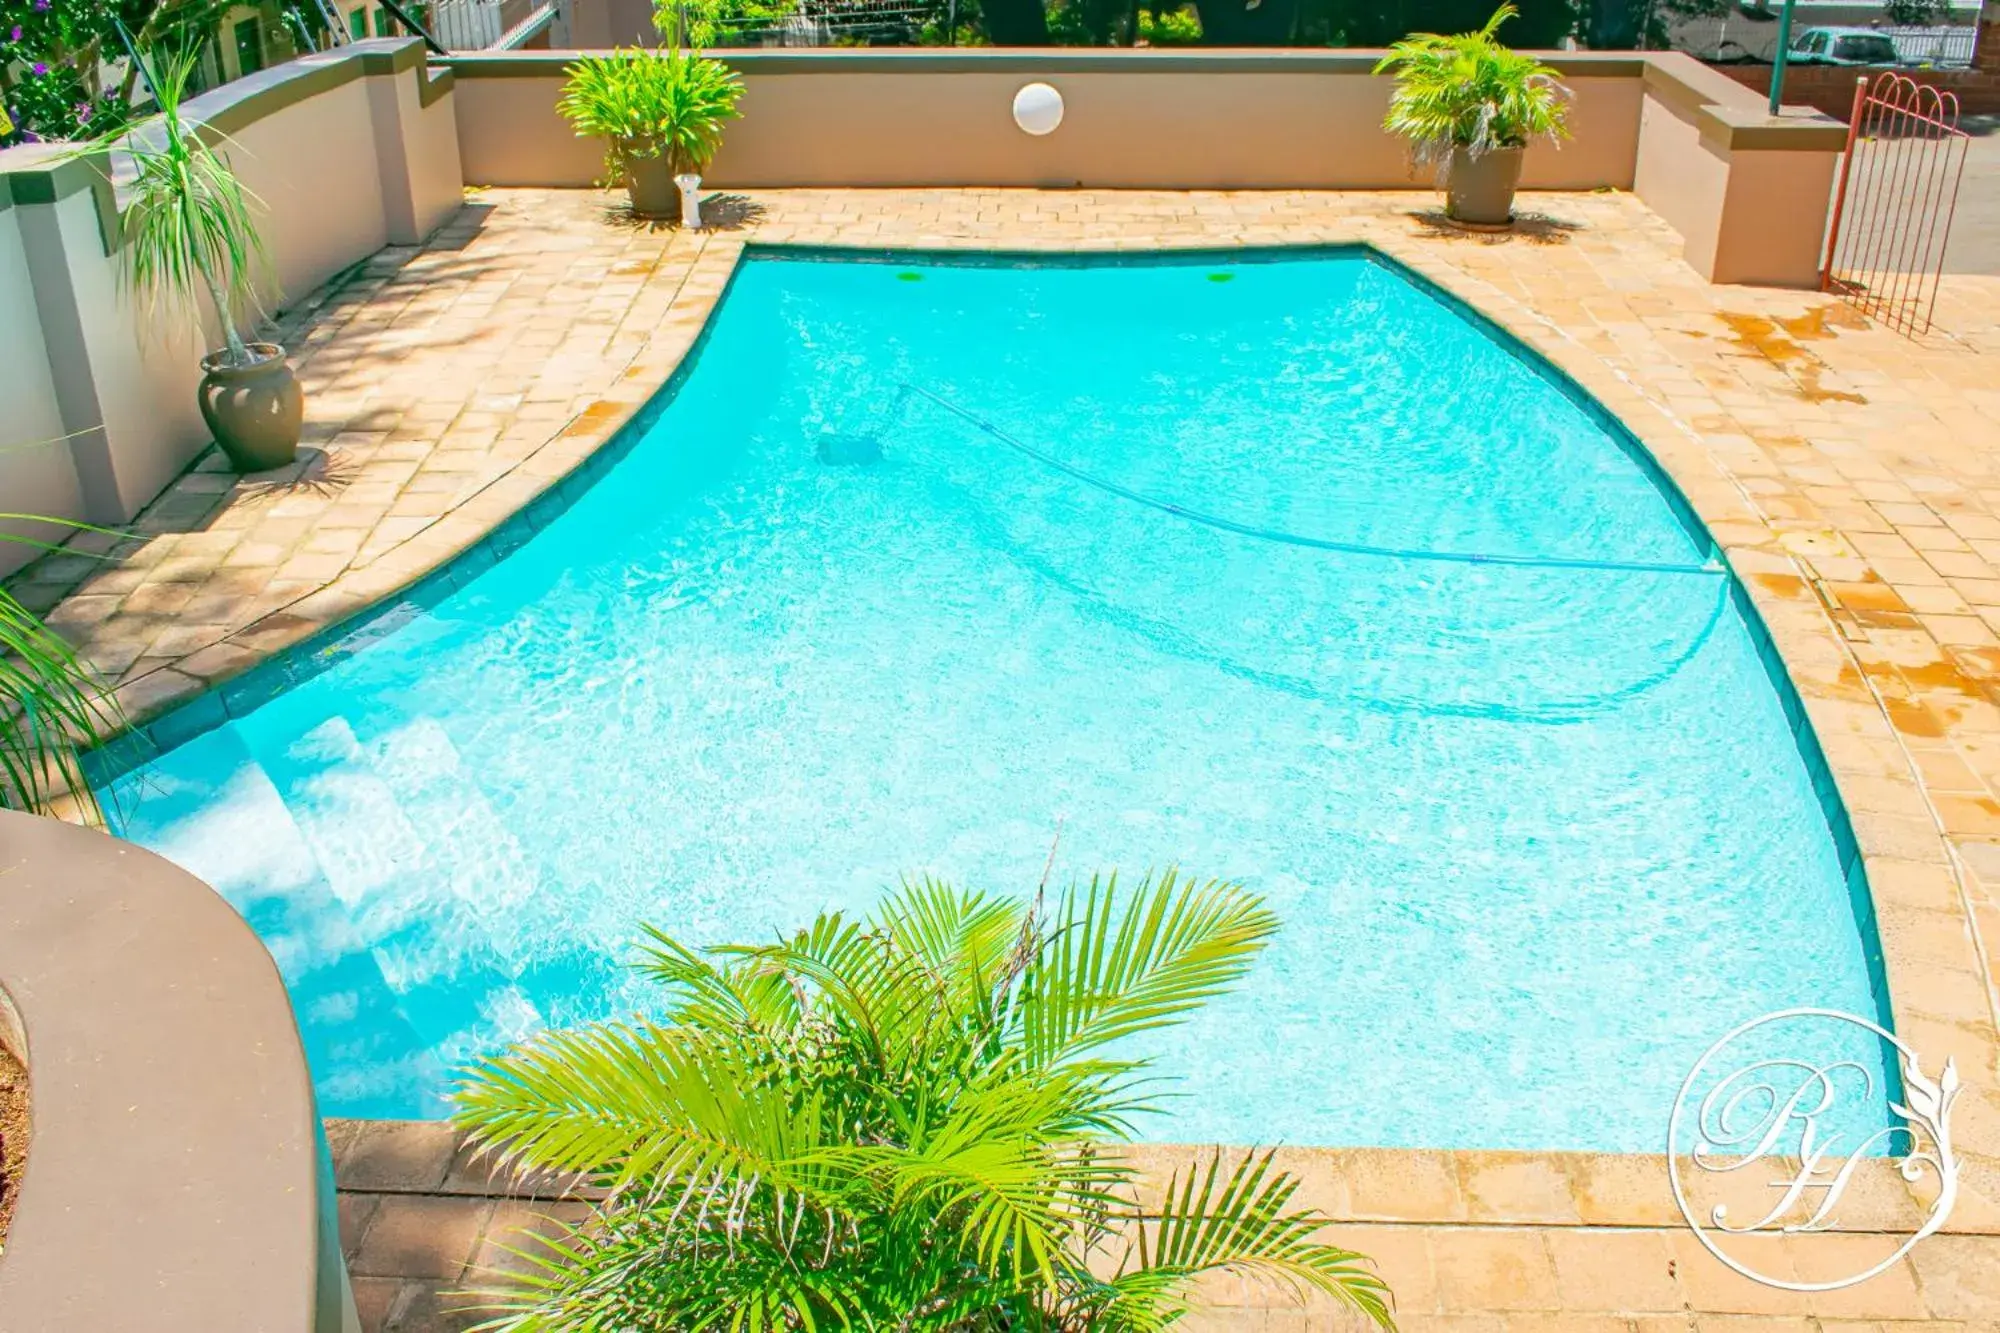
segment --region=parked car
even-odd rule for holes
[[[1794,63],[1863,66],[1897,65],[1903,63],[1891,36],[1865,28],[1843,27],[1815,27],[1806,29],[1794,42],[1789,58]]]

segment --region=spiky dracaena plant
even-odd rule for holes
[[[103,824],[103,814],[82,771],[81,752],[123,727],[123,717],[115,698],[92,667],[9,591],[0,587],[0,807],[48,814],[62,794],[71,794],[88,823]],[[28,514],[0,513],[0,525],[63,523],[59,520]],[[0,542],[54,550],[50,543],[0,530]]]
[[[1123,1333],[1166,1329],[1190,1311],[1198,1278],[1219,1269],[1326,1296],[1391,1329],[1390,1292],[1359,1255],[1317,1238],[1324,1219],[1291,1203],[1297,1183],[1260,1152],[1196,1164],[1142,1204],[1138,1178],[1116,1149],[1147,1102],[1149,1062],[1133,1055],[1127,1039],[1177,1022],[1240,978],[1278,925],[1260,900],[1231,884],[1189,882],[1169,873],[1127,892],[1101,881],[1028,906],[927,881],[892,892],[865,923],[830,913],[781,942],[697,951],[654,931],[642,968],[666,990],[662,1018],[547,1033],[471,1069],[457,1094],[456,1123],[511,1166],[586,1173],[610,1191],[588,1219],[516,1246],[524,1273],[476,1295],[498,1329],[540,1333],[885,1329],[922,1333],[1022,1330]]]
[[[683,47],[669,35],[663,50],[619,49],[605,55],[586,55],[571,64],[558,109],[580,137],[602,137],[606,142],[606,185],[624,184],[632,161],[664,157],[672,174],[701,173],[719,148],[726,123],[740,115],[738,105],[743,89],[740,76],[719,61]]]
[[[1417,33],[1391,46],[1373,72],[1395,71],[1396,85],[1383,127],[1410,140],[1421,161],[1444,162],[1460,147],[1477,156],[1496,149],[1522,147],[1536,139],[1567,139],[1570,92],[1558,81],[1556,70],[1497,41],[1499,26],[1518,12],[1512,3],[1502,4],[1480,31],[1450,36]]]
[[[261,203],[239,179],[218,146],[228,142],[216,129],[190,124],[182,114],[189,82],[198,66],[198,45],[161,56],[140,55],[145,77],[157,100],[158,112],[121,132],[88,143],[81,152],[116,165],[116,157],[130,157],[130,178],[120,181],[123,271],[130,285],[156,310],[167,306],[199,330],[206,306],[215,313],[223,336],[225,366],[246,366],[256,361],[240,333],[237,321],[256,315],[259,291],[269,280],[270,262],[255,220]]]

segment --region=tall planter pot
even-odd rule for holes
[[[1512,204],[1520,176],[1525,149],[1521,147],[1499,148],[1475,155],[1462,146],[1453,149],[1445,175],[1447,197],[1446,214],[1452,220],[1476,226],[1506,226],[1512,221]]]
[[[673,171],[665,154],[648,157],[628,157],[624,159],[624,169],[631,209],[636,217],[671,219],[679,215],[679,199]]]
[[[237,472],[257,472],[284,466],[295,460],[303,419],[303,392],[281,346],[269,343],[246,344],[253,360],[245,366],[226,365],[226,351],[211,352],[201,363],[204,374],[198,390],[200,411],[211,432]]]

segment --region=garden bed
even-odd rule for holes
[[[0,1252],[4,1252],[5,1243],[25,1165],[29,1133],[29,1092],[27,1071],[4,1046],[0,1044]]]

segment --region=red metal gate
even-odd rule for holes
[[[1966,155],[1967,134],[1958,128],[1958,97],[1891,72],[1858,80],[1846,147],[1838,178],[1821,277],[1822,289],[1838,293],[1881,322],[1912,336],[1929,331],[1949,232]]]

